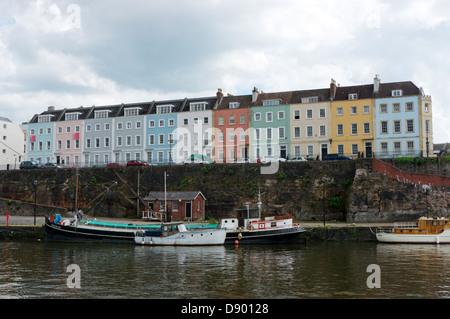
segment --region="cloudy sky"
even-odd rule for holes
[[[50,104],[58,108],[125,103],[215,95],[218,87],[231,94],[249,94],[254,86],[267,92],[328,87],[332,77],[342,86],[372,83],[375,74],[379,74],[382,82],[412,81],[433,98],[434,142],[450,142],[450,110],[445,101],[450,101],[450,1],[446,0],[276,0],[127,0],[90,1],[86,0],[0,0],[0,115],[19,123],[30,120],[35,113],[42,113]]]

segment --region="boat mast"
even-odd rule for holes
[[[265,193],[261,194],[260,190],[260,186],[258,182],[258,203],[257,201],[258,209],[258,218],[261,219],[261,207],[262,203],[261,200],[261,196]]]
[[[79,173],[79,169],[77,166],[76,171],[76,183],[75,200],[75,213],[78,212],[78,183]]]

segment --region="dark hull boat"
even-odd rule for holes
[[[76,242],[93,241],[118,242],[131,243],[135,243],[135,235],[137,231],[154,230],[160,228],[159,224],[140,225],[123,223],[117,223],[93,220],[70,221],[68,220],[62,221],[59,216],[53,216],[45,219],[45,226],[46,236],[48,240],[67,241],[78,241]],[[217,224],[215,225],[191,225],[189,229],[202,228],[216,228]]]
[[[221,227],[227,230],[225,244],[278,244],[303,242],[304,238],[300,235],[306,231],[306,230],[299,225],[292,223],[292,218],[276,217],[268,217],[261,219],[257,218],[253,219],[247,219],[240,221],[235,218],[226,218],[221,220]]]

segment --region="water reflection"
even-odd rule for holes
[[[447,272],[450,261],[450,245],[395,245],[371,243],[344,243],[314,242],[303,245],[184,247],[155,247],[130,245],[35,242],[0,242],[3,257],[0,261],[0,297],[5,298],[302,298],[448,298],[450,294],[450,277]],[[381,273],[381,289],[368,289],[366,282],[368,276],[367,267],[371,264],[379,264]],[[81,289],[67,288],[67,267],[72,264],[78,264],[81,270]]]

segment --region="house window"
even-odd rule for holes
[[[268,139],[272,139],[272,128],[267,128],[266,131],[266,138]]]
[[[307,126],[307,137],[313,137],[313,126]]]
[[[230,102],[229,104],[229,108],[231,109],[235,109],[239,107],[239,102]]]
[[[367,106],[363,106],[363,114],[369,114],[370,112],[370,107],[366,105]]]
[[[155,145],[155,136],[156,135],[153,134],[149,135],[149,145]]]
[[[403,94],[402,95],[402,90],[392,90],[392,96],[395,97],[402,96]]]
[[[381,134],[388,134],[388,122],[386,121],[381,121]]]
[[[273,120],[272,112],[267,112],[266,115],[266,122],[272,122]]]
[[[351,109],[351,113],[352,115],[356,115],[357,113],[357,107],[356,106],[352,106]]]
[[[234,125],[235,123],[235,116],[234,115],[230,115],[229,118],[229,125]]]
[[[278,120],[283,120],[285,117],[285,112],[283,111],[278,111]]]
[[[393,106],[393,112],[400,112],[400,103],[394,103]]]
[[[279,127],[279,139],[284,139],[286,138],[285,133],[285,127]]]
[[[358,133],[358,127],[357,123],[352,123],[351,126],[351,134],[353,135],[357,135]]]
[[[370,134],[370,123],[364,123],[364,134]]]
[[[77,112],[75,113],[67,113],[65,116],[65,120],[68,121],[73,121],[78,120],[79,114],[81,114]]]
[[[94,117],[95,119],[99,119],[108,118],[109,112],[111,111],[107,110],[104,110],[100,111],[95,111],[94,113]]]
[[[319,135],[322,137],[326,136],[326,126],[324,125],[320,125],[319,130]]]
[[[159,127],[164,127],[165,125],[165,121],[163,120],[159,120]]]
[[[381,154],[383,155],[387,155],[388,153],[388,143],[386,142],[382,142],[380,143],[381,147]]]
[[[150,120],[149,123],[149,128],[154,128],[155,126],[155,121],[154,120]]]
[[[218,125],[224,125],[224,116],[219,116],[218,119]]]
[[[308,145],[307,148],[307,156],[311,157],[314,156],[314,146],[312,145]]]
[[[300,146],[294,146],[294,156],[300,156]]]
[[[319,110],[319,118],[326,118],[326,109],[322,108],[320,109]]]
[[[51,121],[51,119],[52,115],[40,115],[38,118],[38,123],[47,123]]]
[[[301,136],[301,127],[294,127],[294,138],[300,138]]]
[[[159,145],[165,144],[164,143],[164,134],[159,134],[158,137],[159,141]]]
[[[394,144],[394,154],[400,154],[401,152],[401,142],[396,141],[392,144]]]
[[[169,119],[169,127],[171,127],[175,126],[174,119]]]
[[[399,120],[395,120],[394,122],[393,120],[394,128],[394,133],[401,133],[401,121]]]
[[[352,155],[358,155],[359,151],[358,148],[358,144],[352,144]]]
[[[406,105],[406,111],[409,112],[413,112],[414,110],[414,106],[413,102],[407,102]]]
[[[387,113],[387,104],[380,104],[380,113]]]
[[[312,109],[308,109],[307,112],[307,119],[312,119],[313,117],[313,110]]]
[[[184,125],[188,125],[189,122],[187,118],[186,117],[183,121]]]
[[[338,154],[340,155],[344,155],[344,145],[342,144],[338,144],[337,146]]]
[[[414,120],[408,120],[406,121],[407,129],[407,133],[413,133],[414,131]]]
[[[409,154],[414,153],[414,141],[407,141],[407,151]]]
[[[348,97],[349,100],[357,100],[358,98],[358,94],[356,93],[351,93],[353,94],[349,94]]]
[[[340,107],[338,108],[337,109],[337,116],[342,116],[343,114],[343,109],[344,108]]]
[[[256,121],[260,121],[261,119],[261,114],[262,113],[258,112],[254,114],[254,120]]]
[[[343,134],[343,124],[337,124],[337,134],[338,136],[342,136]]]
[[[294,120],[300,120],[300,110],[294,110]]]

